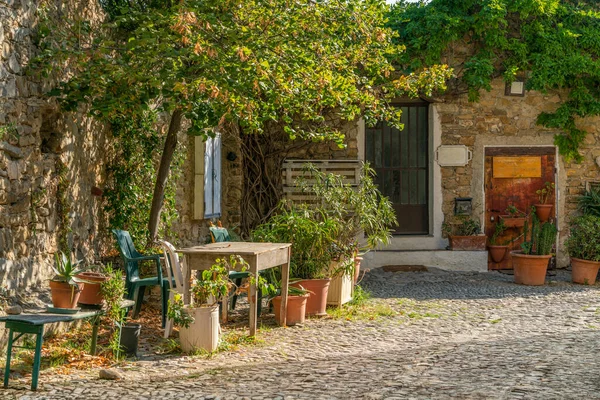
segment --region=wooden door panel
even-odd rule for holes
[[[494,232],[495,227],[501,215],[506,215],[506,210],[510,204],[522,211],[529,213],[532,205],[539,203],[538,197],[535,192],[544,186],[545,182],[555,182],[555,147],[516,148],[508,147],[506,148],[487,148],[485,156],[485,233],[490,238]],[[523,241],[522,228],[517,227],[508,229],[498,240],[499,244],[517,238],[512,244],[512,249],[520,251],[520,246]],[[512,269],[512,261],[509,253],[501,263],[488,262],[488,269]],[[509,170],[494,174],[494,164],[498,168],[503,165],[509,165]],[[555,194],[553,193],[549,198],[547,203],[555,205]],[[494,162],[494,157],[503,157],[502,163]],[[513,158],[514,164],[506,158]],[[536,158],[540,162],[535,162]],[[518,170],[522,167],[522,172]]]

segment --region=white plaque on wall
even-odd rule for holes
[[[439,146],[436,152],[436,159],[437,163],[441,166],[464,166],[468,164],[468,162],[472,160],[472,153],[466,146],[462,145],[446,145],[444,146]]]

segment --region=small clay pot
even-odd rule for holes
[[[103,297],[101,293],[101,283],[105,282],[108,278],[104,275],[100,273],[92,272],[82,272],[76,276],[81,279],[86,281],[83,289],[79,298],[79,303],[87,305],[100,305],[103,301]]]
[[[508,250],[508,246],[504,245],[490,245],[489,244],[488,249],[490,256],[494,263],[499,263],[503,261],[505,257],[507,250]]]
[[[546,222],[547,222],[550,217],[553,206],[552,204],[535,204],[534,207],[535,205],[536,214],[541,223]]]
[[[66,282],[54,281],[50,281],[50,285],[52,301],[54,308],[63,308],[72,309],[76,308],[77,304],[80,294],[84,287],[84,283],[76,283],[75,285],[71,285]]]
[[[302,296],[292,296],[288,295],[286,319],[286,326],[292,326],[298,324],[302,324],[305,322],[306,306],[309,295],[307,294]],[[281,325],[280,312],[282,297],[277,295],[272,301],[273,303],[275,318],[277,323]]]

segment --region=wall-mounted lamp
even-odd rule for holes
[[[523,78],[517,78],[516,80],[510,83],[506,83],[505,90],[505,95],[508,96],[517,96],[524,97],[525,93],[525,79]]]

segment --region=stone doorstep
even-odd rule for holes
[[[428,267],[435,267],[443,270],[452,271],[487,272],[488,251],[461,251],[439,250],[421,250],[399,251],[383,251],[372,251],[366,254],[361,264],[361,268],[376,268],[388,265],[392,265],[396,266],[403,265],[418,265]]]

